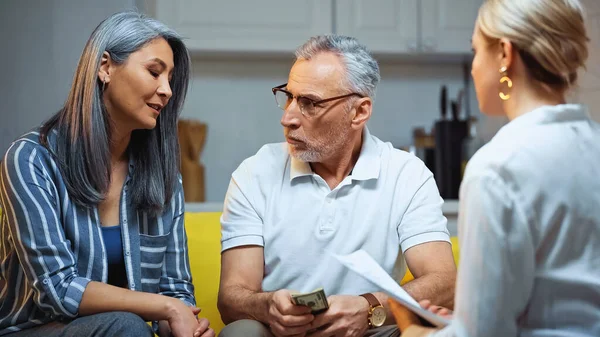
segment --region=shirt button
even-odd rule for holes
[[[127,224],[127,219],[123,220],[123,223],[126,224]]]
[[[134,290],[135,288],[135,283],[131,283],[131,290]]]
[[[47,285],[51,282],[50,281],[49,279],[45,279],[41,282],[44,282],[42,283]]]
[[[130,256],[130,251],[126,251],[125,254],[126,256]]]

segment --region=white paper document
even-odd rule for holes
[[[336,259],[345,266],[369,281],[410,310],[417,314],[437,327],[444,327],[450,323],[450,320],[442,317],[422,308],[415,299],[410,296],[365,250],[359,250],[347,255],[342,255],[332,254]]]

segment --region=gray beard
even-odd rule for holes
[[[289,145],[289,152],[291,156],[299,160],[307,163],[316,162],[322,162],[332,157],[349,143],[349,130],[345,130],[335,134],[331,133],[329,137],[330,141],[320,142],[317,144],[312,144],[304,143],[307,145],[307,149],[297,150],[299,149],[294,149],[293,145]]]
[[[349,144],[351,130],[345,119],[341,119],[329,126],[324,132],[323,137],[315,142],[309,143],[305,137],[296,135],[293,135],[304,142],[306,149],[299,150],[295,149],[293,145],[288,145],[289,152],[291,156],[301,161],[308,163],[316,162],[317,163],[322,162],[332,157],[342,149]]]
[[[309,163],[312,162],[320,162],[326,157],[320,152],[312,149],[308,150],[294,150],[292,145],[289,145],[289,151],[291,156],[303,162]]]

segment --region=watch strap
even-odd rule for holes
[[[372,309],[378,306],[382,306],[381,304],[376,297],[371,293],[366,293],[364,294],[359,295],[363,297],[369,302],[370,307]]]

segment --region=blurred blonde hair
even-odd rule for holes
[[[531,76],[535,79],[554,88],[564,90],[576,84],[578,68],[585,66],[588,55],[588,41],[583,16],[583,8],[578,0],[486,0],[480,9],[476,23],[482,34],[490,43],[506,37],[516,48]]]

